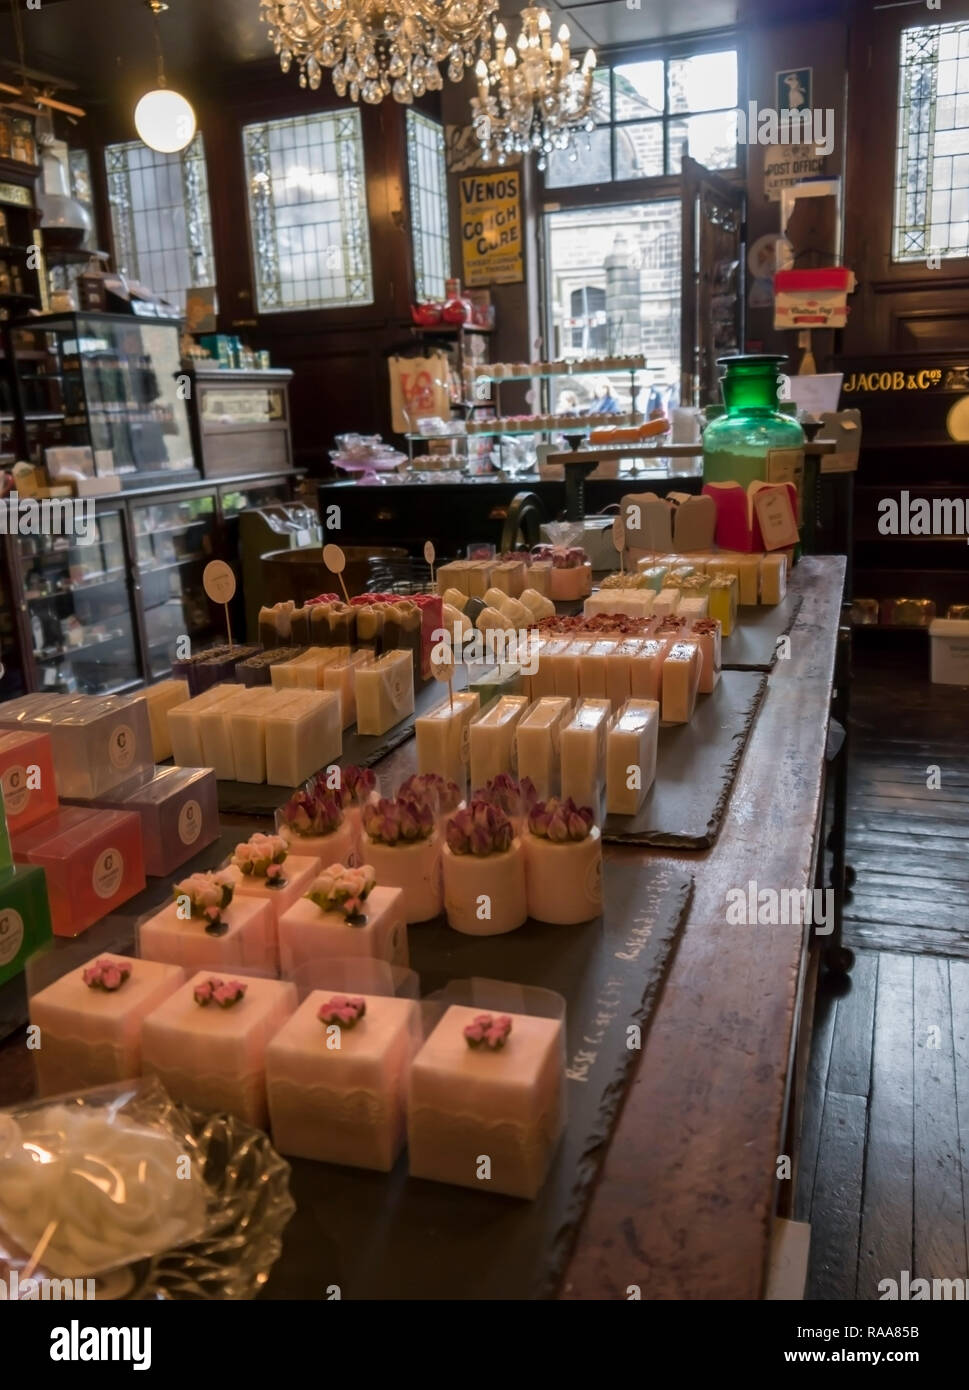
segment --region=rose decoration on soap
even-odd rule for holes
[[[330,834],[339,828],[343,821],[343,808],[339,793],[317,786],[311,789],[298,792],[282,807],[279,813],[280,824],[295,836],[318,837]]]
[[[365,804],[376,790],[377,784],[376,776],[372,769],[352,765],[341,769],[339,794],[345,807]]]
[[[243,875],[264,878],[267,887],[281,888],[287,883],[281,867],[288,855],[288,845],[281,836],[273,835],[255,834],[247,841],[236,846],[231,862]]]
[[[500,773],[483,787],[474,792],[473,797],[474,801],[486,801],[508,816],[526,816],[537,801],[537,791],[533,782],[527,776],[519,780],[506,773]]]
[[[176,884],[172,892],[178,907],[188,904],[190,917],[204,922],[206,934],[223,935],[229,928],[222,915],[231,903],[234,893],[234,886],[230,877],[223,873],[197,873]]]
[[[412,775],[400,786],[399,797],[410,800],[425,801],[435,808],[440,815],[448,815],[456,810],[462,799],[462,792],[456,783],[434,772]]]
[[[469,806],[458,811],[447,823],[445,830],[446,842],[452,853],[459,856],[472,855],[482,857],[506,852],[511,848],[514,838],[514,829],[507,815],[495,806],[483,800],[473,800]]]
[[[195,1003],[201,1007],[207,1007],[211,1002],[224,1009],[235,1006],[244,998],[248,988],[246,984],[235,980],[226,982],[216,978],[209,978],[195,986],[193,993]]]
[[[538,562],[551,563],[554,568],[564,569],[577,568],[589,562],[588,554],[582,547],[570,546],[558,546],[545,544],[533,547],[531,554],[532,562]]]
[[[588,838],[594,826],[594,813],[590,807],[578,807],[571,798],[561,799],[552,797],[543,802],[537,802],[528,815],[528,829],[532,834],[556,843],[581,842]]]
[[[382,798],[364,806],[362,816],[364,832],[374,841],[390,846],[414,844],[427,839],[433,835],[435,827],[435,816],[432,807],[425,802],[402,797],[395,799]]]
[[[335,995],[321,1005],[317,1015],[319,1021],[325,1025],[336,1024],[343,1028],[352,1029],[366,1014],[366,1003],[363,998],[340,995]]]
[[[507,1015],[492,1016],[488,1012],[475,1017],[473,1021],[464,1028],[463,1033],[468,1046],[475,1050],[496,1051],[504,1047],[512,1030],[512,1019]]]
[[[365,902],[376,885],[376,875],[372,866],[364,865],[358,868],[351,868],[335,863],[316,878],[310,890],[305,896],[319,907],[322,912],[342,912],[348,924],[364,921],[363,910]]]
[[[131,966],[107,959],[100,959],[83,971],[82,976],[83,983],[90,989],[110,993],[116,992],[131,976]]]

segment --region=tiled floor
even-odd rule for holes
[[[908,1270],[912,1278],[969,1279],[969,691],[928,685],[926,660],[913,641],[902,650],[856,646],[847,858],[858,876],[846,913],[845,940],[857,953],[847,992],[822,982],[816,1012],[799,1173],[798,1214],[812,1223],[808,1299],[878,1299],[880,1282]]]

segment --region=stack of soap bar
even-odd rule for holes
[[[161,681],[146,688],[140,697],[145,701],[148,712],[154,763],[164,762],[173,755],[167,715],[170,709],[190,699],[189,682],[180,678]]]
[[[635,815],[639,810],[655,778],[660,707],[655,700],[630,699],[620,710],[607,736],[606,771],[607,813],[622,815]]]
[[[566,697],[573,701],[578,700],[580,693],[580,663],[582,655],[594,645],[595,639],[591,637],[573,638],[564,650],[556,654],[552,659],[552,670],[555,695]]]
[[[472,718],[481,707],[477,692],[460,692],[415,721],[418,767],[419,773],[436,773],[454,782],[463,790],[467,783],[470,754],[470,726]]]
[[[238,685],[221,685],[208,690],[203,694],[173,707],[167,712],[167,721],[174,760],[176,765],[193,767],[208,766],[203,748],[200,719],[205,711],[222,702],[237,699],[246,692],[246,688]]]
[[[563,797],[570,797],[579,807],[592,807],[598,820],[605,764],[606,738],[611,711],[610,700],[593,698],[579,701],[571,720],[561,732],[561,788]]]
[[[300,690],[291,692],[292,698],[270,704],[265,711],[266,776],[269,785],[296,787],[322,768],[336,760],[342,752],[342,721],[339,697],[331,692]]]
[[[284,1155],[390,1172],[403,1146],[406,1132],[406,1098],[411,1064],[422,1042],[419,1007],[413,1000],[366,995],[353,997],[352,1014],[361,1013],[356,1022],[328,1024],[319,1017],[339,1017],[340,996],[328,991],[313,991],[269,1043],[266,1053],[266,1080],[274,1145]],[[340,1047],[330,1046],[336,1036]]]
[[[673,645],[666,656],[663,666],[662,697],[662,717],[665,723],[687,723],[693,718],[700,681],[701,661],[698,643],[684,640]]]
[[[293,617],[296,605],[294,601],[286,601],[273,606],[261,608],[258,617],[258,630],[260,643],[268,651],[286,646],[293,642]]]
[[[706,618],[709,610],[709,595],[687,595],[684,591],[676,614],[685,619],[689,623]]]
[[[52,1095],[106,1085],[139,1076],[142,1069],[142,1031],[145,1018],[176,992],[184,981],[184,971],[175,965],[102,953],[96,960],[129,972],[127,979],[115,991],[93,988],[83,982],[84,971],[95,963],[95,959],[68,973],[33,996],[29,1003],[31,1024],[40,1029],[40,1045],[34,1052],[40,1094]]]
[[[533,700],[555,695],[555,663],[560,655],[566,652],[572,639],[558,637],[542,643],[537,655],[534,672],[528,679],[528,693]]]
[[[451,1005],[412,1063],[408,1103],[409,1168],[412,1176],[530,1199],[538,1195],[565,1123],[565,1090],[562,1022],[512,1013],[510,1032],[502,1048],[469,1048],[464,1030],[482,1014],[480,1009]],[[489,1176],[482,1179],[481,1155],[490,1157]]]
[[[380,736],[414,713],[414,669],[411,654],[407,651],[387,653],[369,665],[361,665],[356,668],[355,688],[358,734]],[[371,610],[362,610],[358,616],[358,624],[364,613]]]
[[[258,645],[242,646],[234,645],[215,653],[203,654],[196,667],[197,693],[201,693],[214,685],[225,682],[232,682],[236,680],[236,669],[239,664],[258,654],[262,650]]]
[[[757,605],[759,596],[759,581],[761,557],[757,554],[739,556],[737,560],[738,596],[738,604],[743,605]]]
[[[274,976],[278,970],[276,927],[271,904],[262,897],[237,895],[220,913],[222,927],[219,934],[207,933],[205,922],[188,914],[175,899],[141,924],[139,930],[139,951],[144,958],[179,965],[190,973],[201,969],[220,970],[244,969]]]
[[[224,714],[232,747],[236,780],[249,784],[260,784],[266,782],[266,750],[265,723],[267,712],[293,692],[274,692],[265,687],[249,687],[252,698],[242,701],[233,701],[225,707]]]
[[[274,689],[322,689],[325,668],[340,655],[348,656],[350,648],[328,647],[309,647],[291,661],[276,664],[271,667],[271,682]]]
[[[581,698],[607,698],[607,661],[617,645],[615,639],[597,638],[581,650],[579,657],[579,690]]]
[[[386,961],[395,966],[407,967],[409,959],[404,893],[399,887],[375,886],[367,897],[357,920],[349,923],[342,911],[325,911],[307,896],[299,897],[278,919],[278,939],[281,973],[289,978],[301,967],[320,959],[339,959],[362,956]]]
[[[782,552],[762,555],[760,563],[760,603],[767,605],[775,605],[780,603],[786,595],[787,587],[787,558]]]
[[[23,730],[0,734],[0,785],[8,830],[12,835],[29,828],[57,810],[57,795],[51,741],[46,735]]]
[[[140,817],[145,869],[147,875],[161,877],[169,875],[218,838],[219,830],[217,785],[214,772],[207,768],[164,767],[155,769],[154,775],[144,783],[116,798],[109,795],[100,804],[110,809],[137,813]]]
[[[572,706],[569,698],[552,696],[539,699],[521,719],[516,732],[516,743],[519,778],[530,777],[541,800],[558,793],[560,781],[560,752],[559,748],[561,732],[571,713]]]
[[[658,617],[663,618],[676,612],[680,601],[680,590],[672,588],[664,588],[655,597],[653,605],[653,613]]]
[[[259,691],[253,691],[242,685],[233,684],[214,687],[222,696],[209,704],[198,707],[196,700],[175,710],[175,716],[197,709],[197,724],[202,757],[190,765],[179,759],[175,760],[182,766],[210,767],[219,780],[235,780],[237,771],[233,744],[231,739],[229,713],[234,707],[239,708],[259,698]],[[204,694],[198,700],[205,700]]]
[[[187,683],[190,698],[196,696],[214,683],[210,678],[204,679],[200,672],[202,664],[211,660],[220,658],[230,651],[228,644],[223,644],[198,653],[175,659],[172,663],[172,672],[174,677]],[[206,677],[211,677],[211,670],[206,672]]]
[[[515,754],[515,739],[518,723],[529,706],[527,696],[501,696],[494,704],[475,716],[470,725],[470,768],[472,789],[480,788],[501,773],[512,773],[516,767]]]
[[[203,1006],[195,1002],[195,990],[213,977],[204,970],[193,977],[144,1018],[142,1034],[142,1058],[144,1073],[157,1075],[172,1098],[203,1112],[229,1112],[258,1128],[265,1128],[268,1117],[265,1086],[265,1055],[268,1042],[297,1008],[297,992],[294,984],[252,977],[243,980],[247,990],[240,1002],[224,1008],[213,1002]]]
[[[142,778],[153,766],[151,735],[147,707],[141,697],[78,697],[36,713],[29,726],[50,735],[52,744],[55,776],[59,797],[92,801],[122,783]]]
[[[31,866],[17,866],[5,870],[0,877],[0,984],[20,973],[30,956],[50,945],[52,931],[45,879],[42,868]]]
[[[626,638],[614,644],[606,659],[606,684],[605,697],[609,699],[614,709],[620,708],[631,696],[631,671],[632,663],[642,649],[642,641],[635,638]]]
[[[498,563],[492,573],[492,585],[515,598],[520,597],[526,585],[526,566],[523,560],[511,560]]]
[[[663,665],[669,646],[668,641],[658,638],[642,640],[630,661],[630,697],[649,700],[659,700],[661,695]]]
[[[67,807],[16,837],[13,843],[16,862],[34,864],[44,869],[54,935],[75,937],[146,888],[140,817],[130,812]]]
[[[711,582],[708,617],[719,620],[721,624],[722,636],[727,639],[732,633],[737,621],[738,593],[738,583],[736,575],[721,574]]]
[[[345,657],[338,655],[336,659],[323,667],[323,690],[338,694],[341,704],[341,722],[344,730],[356,722],[355,682],[357,669],[363,665],[372,663],[372,653],[366,649],[356,652],[351,652]],[[349,649],[333,649],[342,652]]]

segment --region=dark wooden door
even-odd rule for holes
[[[744,190],[730,183],[686,155],[682,163],[682,242],[683,264],[681,322],[681,402],[686,405],[703,405],[719,401],[719,372],[715,362],[719,356],[743,350],[745,314],[746,198]]]

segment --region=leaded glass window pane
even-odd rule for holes
[[[893,252],[894,261],[924,261],[935,253],[942,259],[969,256],[969,22],[907,28],[901,35],[900,71]]]
[[[118,269],[184,311],[187,289],[216,283],[207,174],[202,134],[198,133],[187,148],[177,154],[162,154],[137,141],[106,146],[105,159],[115,259]]]
[[[445,294],[445,282],[450,276],[450,247],[443,130],[437,122],[414,110],[406,112],[411,225],[416,295],[417,301],[440,300]]]
[[[243,131],[257,312],[264,313],[372,304],[374,300],[361,119],[358,109],[319,113],[246,126]]]

